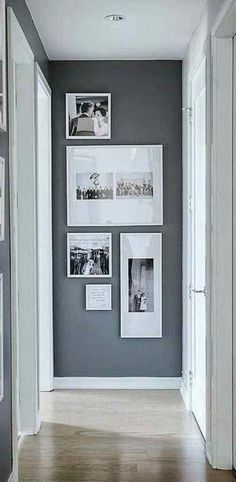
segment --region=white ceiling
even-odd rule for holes
[[[140,59],[182,59],[192,35],[198,24],[205,5],[206,0],[26,0],[34,21],[50,60]],[[126,16],[126,21],[115,23],[105,22],[104,17],[109,14],[122,14]]]

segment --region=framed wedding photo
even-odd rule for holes
[[[156,233],[122,233],[120,239],[121,261],[121,338],[162,338],[162,234]]]
[[[66,139],[93,139],[102,140],[111,138],[111,93],[103,93],[99,94],[93,93],[84,94],[80,93],[66,93]]]
[[[4,241],[5,231],[5,159],[2,157],[0,157],[0,241]]]
[[[111,233],[67,233],[67,276],[74,278],[92,277],[97,278],[112,277],[112,237]]]
[[[67,220],[68,226],[90,226],[159,225],[163,224],[163,145],[137,146],[112,146],[67,146]]]
[[[0,129],[6,132],[7,126],[7,110],[6,89],[6,23],[5,4],[5,0],[0,0]]]

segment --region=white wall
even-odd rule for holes
[[[189,357],[188,343],[190,334],[189,329],[188,307],[189,285],[190,282],[188,274],[189,270],[188,263],[188,217],[189,195],[190,195],[189,188],[188,143],[188,115],[183,112],[183,254],[183,342],[183,360],[182,364],[183,376],[183,380],[187,393],[189,388],[189,371],[191,367]],[[189,107],[188,78],[192,71],[199,57],[206,53],[207,62],[208,78],[210,72],[210,34],[211,28],[225,0],[208,0],[199,25],[194,34],[185,56],[183,63],[183,107]],[[209,104],[209,87],[207,91],[208,102]],[[206,84],[210,85],[209,77]]]

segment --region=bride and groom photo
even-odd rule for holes
[[[67,94],[66,97],[67,131],[67,138],[78,138],[82,139],[89,138],[110,138],[110,130],[111,105],[110,107],[111,99],[111,94]]]

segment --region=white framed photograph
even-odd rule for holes
[[[86,310],[91,311],[95,311],[93,310],[100,311],[108,311],[112,310],[112,288],[111,284],[89,284],[87,285],[86,286]]]
[[[163,145],[137,146],[112,146],[67,146],[67,220],[68,226],[94,226],[155,225],[163,225]]]
[[[5,159],[2,157],[0,157],[0,241],[4,241],[5,229]]]
[[[75,278],[82,277],[95,277],[97,278],[112,277],[112,237],[111,233],[67,233],[67,276]]]
[[[97,94],[95,93],[66,93],[66,139],[111,139],[111,93],[105,93]]]
[[[158,233],[122,233],[120,239],[121,261],[121,332],[121,338],[162,338],[162,234]]]
[[[7,128],[7,109],[6,88],[6,23],[5,4],[5,0],[0,0],[0,129],[6,132]]]
[[[3,398],[4,394],[4,368],[3,370],[4,364],[4,355],[3,348],[4,350],[3,339],[3,289],[3,275],[1,272],[0,277],[0,402]]]

